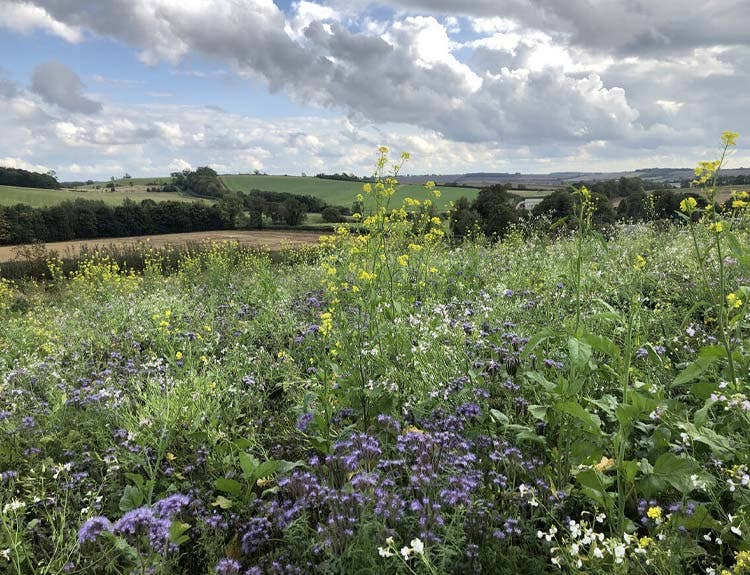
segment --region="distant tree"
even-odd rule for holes
[[[455,201],[449,216],[450,229],[455,238],[465,238],[480,230],[481,216],[472,206],[470,201],[463,196]]]
[[[519,198],[509,193],[507,187],[503,185],[494,185],[481,189],[473,203],[472,207],[479,215],[481,219],[481,227],[484,234],[488,237],[494,237],[501,238],[506,234],[512,224],[518,221],[519,215],[514,206]]]
[[[296,199],[291,198],[284,201],[282,205],[283,211],[283,219],[286,224],[290,226],[296,226],[303,223],[307,214],[304,204]]]
[[[575,201],[575,197],[570,191],[564,190],[557,190],[543,199],[532,211],[533,215],[538,216],[544,215],[549,217],[553,220],[557,220],[572,217],[574,213]]]
[[[332,206],[328,206],[321,211],[321,216],[324,222],[332,223],[336,223],[346,221],[341,211],[338,207]]]

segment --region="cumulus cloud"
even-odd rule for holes
[[[33,90],[43,101],[0,80],[0,98],[8,99],[16,117],[47,127],[35,133],[71,150],[83,148],[112,157],[125,149],[147,169],[149,153],[167,164],[178,159],[195,165],[250,166],[293,173],[328,162],[326,169],[365,169],[367,153],[354,142],[376,145],[396,136],[422,150],[448,154],[472,168],[496,169],[513,159],[530,167],[538,157],[541,163],[619,161],[624,157],[658,158],[654,151],[667,146],[684,150],[682,140],[703,144],[725,128],[750,133],[747,86],[750,81],[750,36],[745,29],[750,0],[710,0],[686,10],[684,0],[654,2],[525,0],[363,0],[296,1],[285,11],[271,0],[184,0],[0,0],[0,25],[26,31],[37,27],[76,43],[93,35],[117,40],[134,48],[144,64],[178,64],[193,55],[208,57],[222,77],[237,74],[263,80],[271,91],[282,91],[303,104],[331,108],[338,124],[333,130],[323,119],[261,121],[207,107],[141,106],[138,113],[106,103],[106,109],[86,95],[79,77],[59,63],[46,63],[34,72]],[[185,72],[215,82],[213,75],[198,70]],[[73,119],[60,114],[56,107],[86,116]],[[334,150],[338,144],[351,156],[347,160]],[[93,77],[100,84],[115,81],[104,76]],[[12,23],[3,14],[20,14]]]
[[[83,95],[84,86],[77,74],[59,61],[51,60],[37,66],[33,72],[32,81],[32,90],[50,104],[54,104],[68,111],[86,114],[91,114],[101,111],[103,105]]]

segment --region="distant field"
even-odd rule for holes
[[[294,194],[309,195],[320,198],[330,204],[347,206],[351,206],[357,196],[362,190],[363,183],[323,179],[314,177],[284,176],[224,175],[222,179],[228,188],[237,191],[249,191],[253,189],[276,192],[285,192]],[[454,201],[463,196],[473,199],[479,191],[475,188],[462,188],[438,186],[442,196],[436,201],[430,191],[417,184],[405,184],[398,187],[397,192],[392,201],[395,205],[399,205],[405,196],[417,199],[424,199],[431,198],[440,209],[447,208],[450,201]]]
[[[195,243],[225,241],[235,241],[243,245],[263,249],[275,250],[310,245],[317,243],[322,233],[307,231],[273,230],[255,230],[249,231],[231,230],[170,234],[116,238],[104,238],[42,244],[46,252],[56,252],[59,257],[71,257],[76,255],[84,248],[90,251],[100,247],[124,246],[141,244],[157,248],[169,245],[178,246]],[[29,245],[19,246],[0,246],[0,263],[20,259],[26,259],[23,254],[29,252]],[[30,252],[37,253],[37,249]]]
[[[153,193],[145,192],[145,185],[138,188],[130,189],[126,187],[119,188],[114,193],[104,189],[96,190],[89,186],[85,192],[83,188],[77,190],[63,189],[58,190],[7,186],[0,186],[0,205],[10,206],[21,203],[37,207],[43,207],[58,204],[64,201],[77,199],[100,200],[110,205],[119,205],[127,198],[137,202],[146,199],[151,199],[158,202],[167,200],[180,201],[195,201],[199,199],[174,193]]]

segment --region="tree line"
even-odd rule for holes
[[[52,189],[59,189],[61,186],[52,172],[44,174],[15,168],[5,167],[0,167],[0,185],[35,188]]]
[[[554,192],[545,198],[530,211],[515,208],[523,199],[509,191],[509,185],[495,185],[482,188],[473,202],[462,196],[455,202],[449,216],[451,231],[455,237],[460,238],[479,232],[490,238],[504,236],[514,225],[532,218],[546,217],[564,227],[573,227],[577,225],[576,219],[580,205],[580,195],[576,193],[579,188],[572,187]],[[700,207],[705,207],[707,202],[697,194],[682,190],[659,189],[651,191],[635,190],[621,200],[616,209],[605,193],[590,191],[593,204],[592,225],[603,227],[621,220],[634,222],[638,221],[679,220],[678,212],[681,200],[689,196],[695,197]],[[723,204],[715,206],[718,211],[731,209],[731,199]]]

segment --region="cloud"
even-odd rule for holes
[[[52,60],[37,66],[33,72],[32,81],[32,90],[47,102],[58,106],[68,111],[86,114],[92,114],[101,111],[103,105],[93,100],[88,98],[83,94],[84,86],[77,74],[58,61]]]
[[[148,173],[164,173],[163,166],[178,158],[197,166],[207,164],[293,173],[316,168],[369,171],[368,146],[400,141],[443,158],[432,165],[426,160],[419,166],[437,171],[525,166],[559,166],[562,161],[627,163],[624,158],[691,164],[694,143],[703,147],[725,128],[749,134],[750,39],[745,22],[750,0],[709,0],[686,11],[683,0],[654,2],[525,0],[362,0],[296,1],[285,12],[271,0],[111,0],[0,0],[0,7],[35,16],[17,20],[16,29],[69,30],[68,42],[103,36],[131,46],[148,66],[164,62],[169,74],[189,74],[208,83],[233,74],[262,80],[271,92],[281,91],[307,108],[325,106],[327,118],[262,120],[204,106],[99,104],[86,96],[79,77],[57,62],[57,71],[36,70],[32,94],[0,80],[0,94],[13,118],[0,119],[0,126],[19,134],[34,122],[33,140],[43,155],[59,145],[67,158],[84,148],[104,166],[132,161]],[[214,73],[190,69],[194,55],[212,62]],[[667,148],[685,153],[685,159],[661,152]],[[94,81],[108,83],[117,81],[100,74]],[[64,111],[82,113],[71,119]],[[0,25],[11,26],[2,15]]]
[[[14,157],[0,157],[0,166],[19,169],[36,172],[46,173],[49,169],[47,166],[28,162],[22,159]]]
[[[77,27],[68,25],[51,17],[49,13],[42,7],[29,2],[17,2],[6,0],[0,0],[0,27],[4,27],[21,32],[27,33],[39,28],[58,36],[69,42],[77,43],[83,39],[83,34]]]

